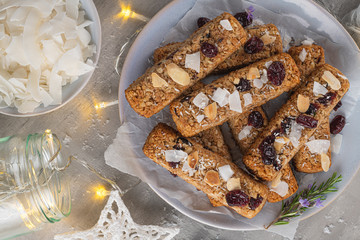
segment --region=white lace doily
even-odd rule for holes
[[[150,225],[139,225],[134,222],[128,210],[120,196],[118,191],[112,191],[106,205],[102,211],[98,222],[95,226],[88,230],[71,233],[61,234],[54,237],[55,240],[91,240],[104,239],[108,240],[135,239],[169,240],[179,233],[179,228],[167,228]]]

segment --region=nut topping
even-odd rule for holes
[[[260,78],[260,74],[259,70],[255,67],[251,67],[247,75],[247,79],[250,80],[256,79]]]
[[[162,78],[157,74],[156,73],[152,73],[151,76],[152,81],[152,85],[156,88],[161,87],[167,87],[168,85],[168,83]]]
[[[298,110],[302,113],[306,112],[309,109],[310,103],[309,97],[299,94],[297,100],[297,104]]]
[[[211,186],[216,186],[220,184],[220,178],[218,172],[214,171],[215,170],[211,170],[207,172],[205,176],[204,181]]]
[[[290,140],[286,137],[277,137],[275,140],[274,145],[276,152],[279,153],[284,144],[289,142]]]
[[[240,178],[230,178],[227,182],[227,188],[229,191],[238,190],[236,189],[241,189]]]
[[[329,71],[324,71],[323,76],[322,74],[322,79],[326,81],[333,90],[339,90],[341,88],[341,84],[339,80]]]
[[[193,153],[189,154],[188,159],[188,165],[191,166],[189,167],[193,169],[195,168],[197,164],[199,159],[198,152],[199,151],[194,151],[196,152],[191,152]]]
[[[217,106],[216,102],[213,102],[213,103],[204,108],[204,113],[210,120],[214,120],[216,118],[217,114]]]
[[[268,33],[264,35],[260,38],[263,42],[265,46],[266,45],[273,43],[276,39],[276,37],[274,36],[270,36]]]
[[[279,185],[281,181],[282,173],[280,172],[271,183],[271,188],[275,188]]]
[[[190,84],[190,77],[188,73],[184,70],[178,66],[174,63],[171,63],[166,66],[167,72],[171,79],[177,83],[183,86],[186,86]]]
[[[329,156],[325,153],[322,153],[321,156],[321,166],[324,172],[327,172],[329,170],[330,166],[330,160]]]

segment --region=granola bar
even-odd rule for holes
[[[146,117],[150,117],[158,112],[179,96],[184,91],[209,74],[216,67],[227,58],[245,42],[246,38],[246,34],[244,30],[237,20],[230,13],[223,13],[207,24],[179,46],[177,51],[148,69],[145,73],[130,85],[125,91],[125,95],[131,107],[139,114]]]
[[[234,138],[239,146],[242,153],[245,154],[250,147],[255,141],[264,128],[268,125],[268,121],[267,117],[265,113],[261,107],[258,107],[253,110],[245,114],[233,118],[228,121],[229,126]],[[269,189],[270,189],[268,198],[268,202],[276,202],[281,201],[291,196],[297,191],[298,187],[297,181],[292,171],[292,170],[288,163],[280,172],[278,176],[271,182],[268,183]],[[253,125],[248,125],[250,121]]]
[[[271,24],[261,25],[245,30],[249,39],[256,37],[260,39],[264,45],[260,51],[252,53],[246,53],[243,46],[241,47],[215,69],[213,73],[225,72],[246,66],[257,61],[273,56],[282,52],[282,42],[280,34],[278,30],[275,25]],[[181,44],[180,42],[174,42],[176,43],[171,43],[159,48],[154,51],[154,61],[157,62],[164,58],[176,50]]]
[[[286,52],[263,60],[253,64],[245,68],[234,71],[227,75],[207,85],[202,89],[191,93],[171,103],[170,108],[173,119],[182,135],[189,137],[197,134],[200,132],[215,126],[220,125],[236,115],[262,105],[268,101],[275,98],[294,87],[299,83],[299,71],[293,59]]]
[[[299,46],[291,47],[288,52],[294,60],[296,63],[299,69],[301,76],[301,80],[305,80],[311,73],[315,69],[320,66],[325,64],[325,61],[324,50],[321,46],[315,45],[303,45]]]
[[[228,207],[247,218],[253,218],[262,208],[266,201],[268,193],[268,188],[263,184],[255,180],[230,161],[204,148],[199,144],[189,138],[185,138],[165,124],[159,123],[152,131],[148,137],[143,148],[145,155],[172,173],[177,175],[187,182],[193,185],[198,189],[201,190],[216,202],[222,206]]]
[[[243,158],[244,163],[250,171],[260,178],[267,181],[272,181],[278,174],[281,169],[291,160],[301,147],[313,134],[317,126],[323,122],[329,115],[331,111],[349,89],[349,82],[345,76],[337,69],[327,64],[317,68],[281,108],[271,120],[261,135],[257,139],[248,152]],[[313,152],[321,152],[324,146],[318,145],[313,148]]]
[[[331,165],[331,159],[330,136],[330,127],[329,118],[325,118],[325,120],[319,126],[314,133],[305,144],[301,147],[299,151],[294,157],[292,161],[294,166],[296,170],[300,172],[311,173],[315,173],[324,171],[328,171],[328,170]],[[319,144],[323,144],[323,148],[322,152],[312,152],[313,147]]]

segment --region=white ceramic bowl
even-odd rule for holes
[[[11,116],[20,117],[25,117],[36,116],[48,113],[56,110],[60,108],[69,102],[79,94],[89,81],[93,73],[93,71],[81,76],[77,80],[71,84],[68,84],[62,88],[62,103],[58,105],[51,105],[45,108],[42,104],[32,112],[28,113],[19,113],[15,107],[0,108],[0,113]],[[95,5],[92,0],[80,0],[83,9],[85,10],[87,19],[93,22],[88,28],[90,32],[92,38],[91,42],[96,45],[96,54],[91,58],[95,66],[96,66],[99,58],[101,46],[101,25],[99,16]]]

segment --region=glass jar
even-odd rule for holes
[[[56,135],[52,134],[50,130],[46,130],[44,134],[31,134],[26,137],[14,136],[0,138],[0,239],[5,239],[21,235],[39,229],[46,223],[54,223],[69,215],[71,210],[71,200],[69,183],[65,179],[65,175],[63,171],[69,164],[60,154],[61,145]]]

